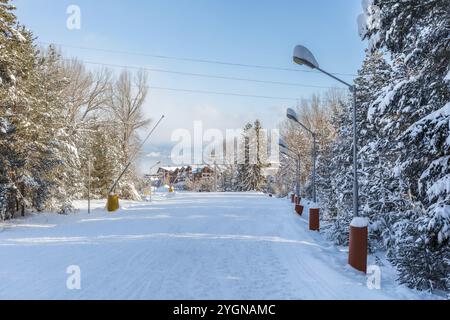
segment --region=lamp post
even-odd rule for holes
[[[316,161],[317,157],[316,138],[316,133],[314,132],[299,121],[297,114],[293,109],[289,108],[287,111],[287,118],[293,121],[299,125],[312,135],[313,139],[313,197],[314,203],[317,203],[316,188]]]
[[[300,161],[301,163],[300,155],[297,154],[297,158],[295,158],[293,157],[283,150],[281,150],[281,152],[282,154],[295,160],[296,162],[296,194],[299,199],[300,197]],[[281,148],[286,150],[291,153],[296,154],[296,153],[289,149],[287,145],[283,139],[280,139],[279,141],[279,145]]]
[[[348,83],[325,71],[319,67],[319,65],[314,56],[306,47],[300,45],[295,48],[293,58],[294,62],[300,65],[305,65],[322,73],[341,83],[348,87],[353,96],[353,110],[352,114],[353,126],[353,210],[354,218],[350,226],[349,253],[349,264],[356,269],[363,272],[367,273],[367,256],[368,234],[368,223],[366,219],[359,218],[359,194],[357,164],[357,143],[358,139],[357,132],[356,116],[357,92],[356,86]]]
[[[218,177],[217,173],[218,167],[216,159],[214,162],[214,192],[218,193]]]
[[[161,161],[156,162],[153,166],[151,166],[149,171],[151,175],[151,170],[157,166],[157,165],[161,164]]]
[[[152,202],[152,186],[153,188],[152,183],[151,172],[153,169],[154,168],[162,162],[160,161],[159,161],[154,164],[154,165],[150,167],[149,171],[150,177],[150,202]]]
[[[88,214],[92,213],[91,212],[91,156],[89,156],[88,161]]]
[[[353,121],[353,171],[354,175],[353,182],[353,208],[354,216],[357,217],[359,216],[358,192],[358,184],[357,161],[357,137],[356,114],[356,86],[350,84],[343,80],[336,77],[320,68],[319,65],[314,56],[306,47],[300,45],[295,47],[294,54],[293,58],[294,62],[300,65],[304,65],[317,70],[326,75],[347,86],[353,94],[353,115],[352,113]]]

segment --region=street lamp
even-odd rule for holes
[[[353,171],[354,175],[353,180],[353,208],[354,218],[350,226],[349,247],[349,264],[356,269],[363,272],[367,273],[367,257],[368,235],[368,223],[366,219],[359,218],[358,187],[357,156],[357,131],[356,116],[357,94],[356,85],[352,85],[321,69],[318,63],[311,52],[303,46],[297,46],[294,51],[293,59],[295,63],[315,69],[326,75],[347,86],[353,94],[353,110],[352,114],[353,122]]]
[[[150,202],[152,202],[152,195],[153,191],[152,189],[153,187],[152,180],[151,176],[153,168],[154,168],[162,162],[160,161],[159,161],[154,164],[154,165],[150,167],[149,172],[149,176],[150,182],[149,180],[150,188]]]
[[[300,160],[300,155],[297,154],[297,158],[295,158],[288,154],[289,151],[290,152],[294,154],[296,154],[296,153],[289,149],[289,148],[283,139],[280,139],[279,141],[279,145],[282,149],[280,152],[284,155],[293,159],[296,161],[296,194],[299,199],[300,197],[300,164],[301,158]],[[288,152],[285,152],[283,149],[287,150]]]
[[[151,174],[152,169],[154,168],[162,162],[160,161],[158,161],[158,162],[154,164],[154,165],[150,167],[149,173]]]
[[[285,139],[280,138],[279,141],[279,146],[283,148],[284,149],[288,149],[288,147],[285,141],[283,140]]]
[[[304,65],[310,68],[315,69],[328,76],[347,86],[353,94],[353,168],[354,172],[353,187],[353,209],[355,217],[359,217],[358,190],[358,184],[357,161],[357,137],[356,114],[356,86],[350,84],[325,71],[319,67],[319,65],[314,56],[306,47],[300,45],[295,47],[294,52],[293,58],[294,62],[300,65]]]
[[[316,162],[317,158],[316,137],[316,133],[314,132],[299,121],[297,114],[293,109],[289,108],[288,110],[287,108],[287,118],[293,121],[299,125],[312,135],[313,139],[313,193],[314,203],[317,203],[316,190]]]

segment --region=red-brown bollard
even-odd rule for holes
[[[294,196],[294,204],[297,205],[298,203],[298,197],[296,196]]]
[[[297,203],[295,204],[299,204],[300,206],[302,198],[300,197],[297,198]]]
[[[296,213],[300,215],[300,217],[303,213],[304,207],[302,205],[298,204],[295,206],[295,209]]]
[[[309,229],[312,231],[320,231],[319,208],[312,208],[310,209],[309,220]]]
[[[291,196],[291,202],[294,203],[295,203],[295,196],[293,193]]]
[[[367,273],[367,262],[368,240],[368,224],[367,219],[363,218],[354,218],[351,224],[350,229],[349,259],[349,264],[354,268],[362,272]]]

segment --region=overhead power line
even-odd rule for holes
[[[274,66],[262,65],[239,63],[215,60],[199,59],[183,57],[179,57],[147,53],[124,51],[90,47],[69,45],[58,43],[54,43],[39,41],[38,43],[45,45],[55,45],[61,47],[84,50],[93,51],[116,54],[127,55],[142,56],[155,58],[162,59],[182,61],[191,62],[211,64],[224,65],[238,67],[254,68],[259,69],[273,70],[294,72],[315,73],[320,73],[312,70],[305,70],[299,69],[278,67]],[[355,77],[355,74],[345,73],[330,73],[338,76],[344,76]]]
[[[78,59],[83,63],[93,65],[108,67],[127,69],[131,69],[144,70],[152,72],[175,74],[189,76],[208,78],[229,80],[236,81],[252,82],[257,83],[270,84],[286,86],[306,87],[310,88],[333,89],[345,90],[346,89],[338,87],[322,86],[304,84],[289,82],[285,82],[266,80],[251,79],[249,78],[232,77],[220,75],[216,75],[197,73],[186,72],[154,68],[116,64],[104,63],[90,61]],[[69,60],[68,58],[63,60]]]
[[[179,92],[192,93],[208,94],[217,95],[231,96],[242,97],[246,97],[263,99],[278,100],[296,101],[300,100],[298,98],[286,97],[269,96],[259,95],[255,95],[239,93],[225,92],[216,91],[200,90],[189,89],[175,88],[166,87],[152,86],[148,86],[147,89],[162,90]]]

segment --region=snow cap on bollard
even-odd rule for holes
[[[309,221],[309,229],[312,231],[320,231],[320,227],[319,210],[320,212],[319,208],[310,208]]]
[[[367,262],[368,240],[368,220],[365,218],[357,217],[352,220],[350,227],[350,234],[349,257],[349,264],[354,268],[362,272],[367,273]]]
[[[368,219],[361,217],[356,217],[352,219],[351,226],[357,228],[361,228],[368,227]]]

